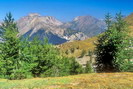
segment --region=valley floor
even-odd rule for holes
[[[91,73],[89,74],[84,74],[71,76],[61,77],[45,78],[35,78],[31,79],[17,80],[10,80],[0,79],[0,89],[133,89],[133,73]]]

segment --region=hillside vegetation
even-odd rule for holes
[[[16,80],[9,80],[1,79],[0,82],[0,89],[133,89],[133,73],[98,73],[100,74],[94,73],[90,73],[92,74],[84,74],[72,76],[62,77],[46,78],[36,78],[32,79]]]
[[[125,18],[125,20],[130,26],[131,32],[130,30],[130,35],[133,36],[133,13],[131,14]]]
[[[133,36],[133,26],[130,26],[131,31],[130,32],[130,36]]]
[[[133,13],[131,14],[124,19],[129,23],[129,25],[133,26]]]
[[[64,55],[70,57],[79,57],[81,54],[83,50],[87,53],[89,49],[90,50],[93,51],[95,47],[94,43],[97,39],[97,37],[93,37],[82,41],[77,41],[69,42],[59,45],[59,47],[61,50],[63,54]]]

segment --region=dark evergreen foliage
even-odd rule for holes
[[[118,15],[117,13],[115,19],[113,22],[111,17],[110,14],[107,14],[105,17],[106,20],[105,21],[107,25],[107,29],[106,32],[100,35],[98,40],[98,44],[96,44],[96,59],[97,71],[100,72],[108,72],[123,71],[124,65],[125,67],[126,59],[129,59],[133,57],[127,57],[130,56],[125,54],[129,53],[131,52],[126,49],[129,49],[130,45],[129,43],[130,39],[129,41],[128,30],[128,26],[124,20],[121,14],[122,13],[118,13]],[[132,55],[131,53],[130,55]]]

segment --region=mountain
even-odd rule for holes
[[[18,25],[18,27],[20,30],[20,34],[23,34],[27,32],[32,29],[33,31],[31,35],[35,32],[36,32],[41,29],[46,29],[47,31],[51,31],[60,35],[64,34],[63,33],[63,30],[58,28],[58,26],[63,24],[63,23],[57,20],[53,17],[49,16],[45,16],[45,17],[38,15],[40,14],[35,13],[33,14],[29,14],[29,15],[24,17],[17,21]],[[58,29],[57,31],[53,29]]]
[[[30,15],[24,17],[17,21],[17,25],[19,29],[19,33],[20,31],[19,35],[22,36],[26,37],[29,36],[31,41],[35,36],[38,36],[40,40],[43,40],[44,37],[47,37],[48,38],[50,43],[55,44],[59,44],[63,43],[67,41],[78,40],[83,40],[87,38],[86,34],[85,36],[84,33],[71,31],[69,29],[63,28],[62,27],[63,23],[58,20],[55,18],[51,16],[40,16],[39,14],[35,13],[31,14],[28,14]]]
[[[40,40],[43,40],[44,37],[47,37],[49,39],[49,43],[56,44],[60,44],[64,43],[68,41],[80,40],[84,40],[88,38],[96,35],[104,31],[104,29],[105,25],[103,21],[97,19],[91,16],[82,16],[76,17],[73,21],[64,23],[51,16],[42,16],[36,13],[33,13],[23,17],[17,21],[17,25],[19,29],[19,35],[25,37],[29,37],[31,41],[35,36],[38,36]]]
[[[91,37],[103,32],[104,32],[105,25],[104,21],[100,20],[97,19],[91,16],[79,16],[77,17],[72,21],[65,24],[64,23],[64,27],[74,30],[82,32],[88,36],[89,37]]]
[[[32,37],[38,36],[40,40],[43,40],[44,36],[45,37],[49,38],[49,42],[53,44],[57,44],[66,42],[67,40],[63,38],[62,38],[64,31],[65,30],[58,27],[63,24],[63,23],[57,20],[53,17],[49,16],[40,16],[39,14],[35,13],[31,14],[28,14],[30,15],[24,17],[17,21],[17,25],[19,29],[19,33],[20,31],[19,35],[26,37],[29,36],[31,41],[34,38]]]

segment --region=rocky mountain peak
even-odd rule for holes
[[[54,24],[58,26],[63,24],[63,23],[55,18],[56,17],[50,16],[43,16],[43,19],[49,23]]]
[[[40,14],[36,13],[31,13],[27,16],[31,17],[35,17],[42,16]]]
[[[87,15],[89,16],[79,16],[75,18],[74,19],[73,21],[83,20],[92,19],[94,17]]]
[[[48,20],[56,20],[54,17],[50,16],[46,16],[44,17]]]
[[[20,35],[23,35],[28,33],[29,36],[31,36],[35,34],[38,34],[38,32],[41,33],[39,32],[44,32],[43,35],[48,32],[52,33],[53,34],[57,34],[58,36],[62,36],[63,33],[64,35],[64,29],[61,29],[59,26],[63,24],[63,23],[58,20],[55,18],[51,16],[42,16],[36,13],[31,13],[33,14],[29,14],[28,16],[23,17],[17,21],[17,25],[19,29]]]
[[[76,31],[82,32],[83,33],[89,37],[91,37],[103,32],[105,27],[105,25],[104,21],[102,21],[94,17],[88,15],[86,16],[79,16],[73,19],[74,20],[70,22],[65,24],[64,27],[75,30]]]
[[[79,23],[82,24],[88,24],[86,25],[98,22],[99,20],[93,17],[88,15],[89,16],[79,16],[75,18],[74,18],[73,22]]]

